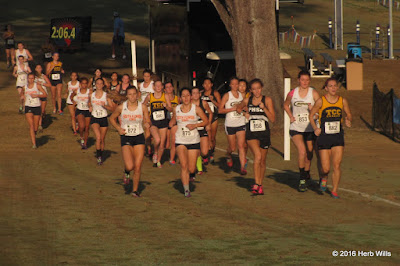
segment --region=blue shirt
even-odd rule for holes
[[[118,36],[125,37],[124,30],[124,24],[121,18],[120,17],[116,17],[114,20],[114,36],[116,36],[117,34],[117,29],[119,29],[118,33]]]

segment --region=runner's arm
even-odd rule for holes
[[[218,107],[219,108],[218,111],[219,113],[224,114],[234,111],[237,109],[235,105],[233,108],[225,109],[225,105],[228,100],[229,95],[228,94],[227,92],[223,97]]]
[[[316,113],[318,113],[319,110],[322,106],[322,101],[320,97],[315,103],[309,114],[309,119],[310,123],[314,130],[315,132],[318,128],[316,124],[314,119],[313,118]]]
[[[274,123],[276,118],[275,116],[275,112],[273,102],[271,98],[269,97],[265,97],[264,107],[263,110],[267,116],[270,122]]]
[[[211,124],[213,120],[213,115],[214,115],[212,111],[211,110],[211,109],[206,101],[202,100],[202,104],[204,108],[209,115],[208,118],[209,122],[208,125],[212,125]]]
[[[124,135],[125,134],[125,130],[121,128],[120,124],[117,122],[117,118],[121,115],[122,109],[122,104],[118,106],[117,107],[113,113],[111,114],[110,118],[110,122],[119,133],[120,135]]]
[[[149,113],[146,105],[142,103],[142,107],[144,119],[143,120],[143,124],[145,127],[146,128],[150,128],[151,126],[151,121]]]
[[[348,102],[347,100],[343,98],[343,107],[345,114],[346,112],[345,123],[347,127],[351,127],[352,117],[352,115],[349,107]]]
[[[27,61],[33,61],[33,57],[27,48],[26,51],[28,57]]]
[[[37,84],[38,91],[39,90],[42,94],[41,93],[40,97],[43,98],[47,97],[47,93],[46,92],[40,84]],[[38,95],[37,97],[39,97]]]

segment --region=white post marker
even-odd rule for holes
[[[135,40],[131,40],[131,46],[132,62],[132,66],[133,84],[136,88],[137,86],[137,70],[136,53],[136,47]]]
[[[290,161],[290,136],[289,132],[290,124],[290,119],[287,113],[284,110],[284,160],[286,161]],[[290,77],[285,77],[284,80],[284,99],[285,101],[286,97],[290,91],[291,87],[291,81]]]
[[[151,61],[152,59],[151,65],[151,69],[154,74],[156,72],[155,61],[155,40],[152,40],[151,43]]]

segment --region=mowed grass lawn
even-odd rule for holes
[[[399,264],[400,215],[398,206],[352,193],[341,192],[342,200],[335,201],[327,194],[321,195],[311,190],[303,194],[296,192],[297,172],[295,149],[292,150],[292,161],[284,162],[279,152],[283,150],[281,131],[272,131],[273,148],[269,153],[268,164],[267,177],[265,181],[266,195],[253,198],[248,190],[253,181],[250,163],[248,176],[243,177],[225,167],[224,152],[217,151],[217,164],[208,167],[208,172],[192,185],[193,196],[190,200],[183,197],[179,177],[179,165],[171,166],[165,163],[163,169],[154,169],[148,159],[144,161],[141,188],[143,197],[137,200],[125,194],[121,185],[123,168],[118,134],[110,127],[106,141],[107,159],[103,166],[96,167],[93,144],[87,151],[81,151],[76,138],[71,131],[68,111],[64,116],[51,116],[51,123],[38,138],[39,150],[31,151],[26,122],[16,111],[18,107],[14,87],[15,81],[2,63],[0,67],[0,91],[2,122],[0,129],[3,139],[0,150],[0,265],[53,265],[57,264],[90,265],[181,264]],[[62,6],[52,2],[40,4],[25,1],[21,3],[9,2],[0,22],[11,21],[19,27],[17,32],[33,52],[47,35],[51,17],[93,15],[93,42],[88,50],[71,55],[62,54],[70,71],[76,67],[87,76],[97,65],[110,70],[129,71],[129,62],[109,62],[109,44],[112,34],[111,16],[116,3],[93,1],[88,2],[70,1]],[[384,137],[361,128],[347,130],[346,140],[348,144],[343,165],[342,187],[366,193],[398,204],[400,196],[398,174],[400,170],[397,160],[400,155],[392,142]],[[132,36],[138,36],[144,51],[146,46],[146,6],[131,1],[118,3],[118,9],[131,29]],[[386,250],[392,252],[392,257],[334,257],[330,254],[335,250]],[[226,143],[221,120],[217,146],[224,150]],[[315,164],[312,169],[313,178],[317,179]],[[146,65],[144,56],[139,66]],[[293,73],[297,67],[291,65]]]

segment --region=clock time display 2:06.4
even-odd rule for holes
[[[58,27],[53,26],[52,29],[52,31],[51,38],[56,39],[75,39],[76,33],[76,28],[74,27],[70,29],[71,28],[63,27]]]

